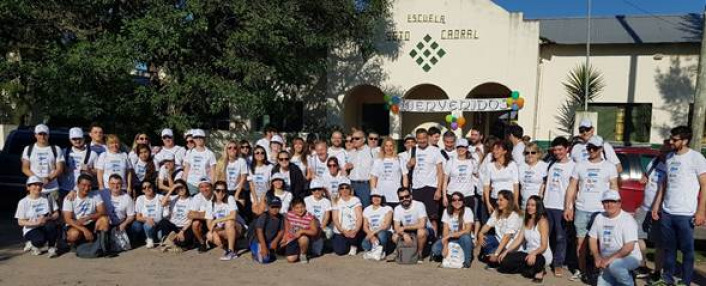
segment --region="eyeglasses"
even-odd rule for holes
[[[352,137],[351,140],[353,141],[357,141],[363,139],[359,137]]]
[[[338,165],[336,164],[329,164],[326,166],[330,168],[333,167],[338,167]]]
[[[171,136],[162,136],[163,141],[164,140],[168,140],[174,138]]]
[[[340,186],[338,187],[340,191],[341,190],[345,190],[352,189],[348,186],[343,185],[345,186]]]
[[[400,200],[404,200],[412,198],[411,197],[411,195],[406,195],[404,196],[398,196]]]
[[[580,133],[585,133],[591,130],[593,128],[585,127],[580,127],[579,130]]]
[[[229,150],[236,150],[238,149],[234,146],[230,146],[226,148]]]
[[[369,137],[368,140],[370,140],[375,141],[379,139],[378,137]]]
[[[525,155],[530,155],[530,154],[534,155],[539,153],[536,151],[530,151],[522,153]]]
[[[279,161],[288,161],[291,159],[289,158],[278,158]]]

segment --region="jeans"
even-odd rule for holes
[[[553,209],[546,209],[549,224],[550,236],[550,245],[554,255],[552,265],[556,268],[562,267],[564,263],[567,246],[567,242],[566,223],[563,218],[563,210]]]
[[[134,221],[130,227],[130,231],[132,235],[135,239],[146,238],[150,238],[154,241],[158,241],[160,237],[164,235],[158,232],[157,223],[153,226],[138,221]]]
[[[324,248],[325,242],[325,235],[321,234],[317,239],[311,240],[309,248],[309,254],[313,257],[318,257],[323,255]]]
[[[340,256],[348,254],[351,246],[357,246],[362,236],[359,231],[355,238],[348,238],[341,234],[334,234],[332,239],[334,253]]]
[[[379,246],[380,244],[383,248],[383,249],[384,254],[387,248],[387,245],[391,236],[391,232],[389,231],[381,231],[377,233],[376,234],[376,238],[377,237],[379,241]],[[361,246],[363,250],[368,251],[372,250],[373,247],[371,242],[366,238],[365,237],[362,241]]]
[[[44,226],[40,226],[33,229],[28,232],[24,235],[24,238],[31,242],[32,246],[39,248],[44,246],[44,244],[48,244],[49,247],[54,247],[58,237],[58,228],[54,222],[47,222]]]
[[[690,285],[693,276],[694,264],[694,225],[692,216],[684,216],[672,215],[665,212],[661,212],[659,221],[662,235],[661,242],[664,249],[663,277],[666,283],[675,283],[673,276],[675,271],[676,263],[677,249],[681,250],[683,255],[682,268],[682,280],[686,285]]]
[[[353,188],[355,196],[356,196],[360,199],[362,206],[363,209],[370,205],[370,188],[369,181],[352,181],[351,183],[351,187]]]
[[[501,243],[496,239],[495,235],[486,234],[485,237],[485,245],[481,247],[481,255],[485,256],[493,254],[497,249]]]
[[[601,273],[598,278],[597,283],[598,286],[614,286],[619,285],[626,286],[630,286],[634,285],[633,277],[630,272],[638,267],[640,263],[640,261],[634,257],[626,256],[627,257],[620,258],[613,261],[607,268],[603,269]]]
[[[470,234],[464,234],[457,239],[451,239],[450,242],[455,242],[460,245],[464,252],[464,267],[468,268],[471,264],[473,256],[473,247],[474,249],[473,240]],[[442,256],[443,246],[441,239],[438,239],[433,245],[431,251],[432,255],[439,257]]]

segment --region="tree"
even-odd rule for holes
[[[599,96],[605,86],[601,72],[592,67],[586,68],[586,64],[581,64],[570,71],[566,79],[562,84],[568,98],[561,105],[555,118],[560,127],[559,130],[567,134],[573,135],[576,111],[584,109],[586,98],[589,103]],[[588,81],[588,97],[585,96],[586,92],[586,81]]]
[[[126,134],[133,134],[138,131],[155,131],[165,125],[181,129],[198,126],[209,128],[213,117],[233,109],[245,117],[265,115],[273,104],[297,98],[326,74],[326,57],[329,50],[343,43],[353,42],[367,52],[374,52],[374,26],[378,20],[389,16],[389,0],[354,1],[285,0],[273,1],[221,0],[132,1],[80,0],[44,1],[8,0],[0,2],[0,54],[15,52],[21,55],[21,61],[0,60],[0,84],[19,81],[14,90],[40,113],[51,116],[53,122],[99,121],[109,122],[108,129]],[[141,74],[135,66],[146,66],[146,71]]]

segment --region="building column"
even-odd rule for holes
[[[402,113],[401,111],[396,114],[390,111],[389,121],[390,137],[395,140],[401,140],[404,136],[400,133],[402,133]]]

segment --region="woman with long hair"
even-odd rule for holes
[[[334,202],[332,215],[333,219],[334,233],[332,242],[334,253],[340,256],[347,254],[352,256],[356,255],[358,245],[362,236],[360,231],[363,224],[363,216],[362,205],[359,199],[353,195],[353,190],[348,180],[341,183],[338,187],[339,199]]]
[[[442,217],[443,229],[441,238],[434,243],[432,247],[432,255],[435,257],[447,257],[450,253],[448,248],[449,242],[455,242],[459,244],[463,250],[464,254],[463,268],[470,268],[473,255],[473,241],[472,237],[474,222],[473,212],[470,208],[465,206],[465,195],[460,192],[454,192],[450,197],[450,201]]]
[[[150,149],[150,153],[151,151],[151,142],[149,137],[150,136],[145,133],[139,133],[135,135],[135,136],[128,155],[130,160],[134,165],[137,161],[139,156],[138,145],[142,144],[147,145]]]
[[[272,175],[278,174],[282,176],[285,182],[285,189],[295,197],[304,198],[307,194],[305,193],[306,187],[306,181],[302,171],[297,165],[291,163],[291,157],[289,152],[282,150],[275,157],[277,162],[272,169]]]
[[[515,238],[513,242],[506,250],[502,251],[498,259],[500,261],[499,272],[512,274],[519,273],[537,283],[542,283],[545,272],[545,266],[550,264],[552,260],[552,252],[549,246],[549,225],[546,212],[541,197],[534,195],[529,197],[525,208],[524,227]]]
[[[364,258],[368,259],[376,258],[383,259],[386,252],[388,243],[391,236],[390,228],[392,224],[393,210],[391,207],[384,204],[384,198],[379,192],[371,192],[371,205],[367,207],[363,210],[363,224],[362,229],[365,235],[361,243],[362,249],[368,253],[372,253],[376,248],[381,247],[382,251],[382,257],[372,257],[369,255],[364,256]]]
[[[265,194],[270,188],[270,183],[272,171],[272,166],[267,159],[267,154],[265,149],[261,146],[255,146],[253,154],[253,160],[250,166],[250,182],[249,182],[251,193],[251,199],[253,204],[262,200]]]
[[[155,247],[155,241],[159,241],[164,234],[159,232],[157,226],[163,218],[165,208],[169,205],[168,200],[164,200],[163,196],[159,194],[156,194],[153,182],[146,180],[141,182],[142,195],[137,198],[135,206],[135,220],[131,226],[132,232],[136,234],[143,233],[138,236],[141,237],[144,235],[146,248],[150,249]]]
[[[519,169],[520,189],[520,193],[522,198],[522,202],[520,205],[524,208],[527,204],[528,198],[535,195],[540,195],[544,193],[545,184],[544,180],[547,175],[548,164],[540,159],[543,156],[541,148],[535,143],[528,143],[525,148],[523,154],[525,158],[525,164],[521,164],[518,168]]]
[[[233,195],[236,200],[238,200],[247,178],[248,173],[248,169],[246,161],[240,154],[239,145],[237,141],[233,140],[230,140],[224,145],[224,149],[222,154],[216,165],[216,180],[226,182],[229,195]]]
[[[161,166],[158,172],[157,181],[158,193],[166,193],[170,191],[173,187],[176,180],[182,177],[183,169],[177,166],[175,160],[175,155],[170,152],[165,152],[161,157]]]
[[[189,246],[192,242],[194,237],[191,225],[191,221],[188,217],[191,201],[191,197],[187,187],[187,182],[181,179],[174,180],[174,185],[165,195],[162,200],[163,205],[168,205],[169,209],[169,218],[162,219],[157,226],[158,230],[167,235],[163,245],[162,251],[170,250],[178,252]]]
[[[295,137],[292,141],[292,145],[290,153],[291,153],[290,162],[291,164],[295,164],[299,168],[301,172],[303,177],[306,178],[307,174],[306,175],[307,170],[308,156],[308,147],[305,141],[300,137]]]
[[[133,178],[132,174],[133,168],[127,154],[120,150],[120,141],[118,137],[113,134],[106,135],[106,143],[107,147],[106,152],[101,153],[96,162],[96,166],[99,189],[108,189],[108,180],[111,175],[116,174],[120,176],[126,184],[125,186],[128,194],[134,198],[136,198],[136,194],[133,190]]]
[[[512,202],[514,202],[513,193],[508,190],[502,190],[498,192],[497,207],[491,215],[487,222],[479,232],[476,245],[481,246],[481,253],[480,258],[491,266],[497,266],[499,255],[507,246],[511,244],[514,238],[522,226],[522,221],[519,207]],[[491,229],[495,231],[494,235],[488,234]]]
[[[483,172],[483,183],[484,187],[483,194],[483,199],[489,214],[493,213],[496,206],[496,202],[500,190],[506,190],[511,191],[513,195],[513,199],[512,203],[519,208],[518,200],[519,180],[517,164],[513,161],[511,152],[512,146],[509,141],[496,141],[493,146],[491,163],[485,165]]]
[[[334,204],[339,196],[338,192],[339,184],[343,181],[349,179],[341,171],[341,167],[339,161],[337,157],[331,157],[326,160],[326,164],[328,171],[324,173],[321,179],[324,184],[325,188],[327,192],[327,196]]]
[[[373,162],[372,170],[370,174],[370,185],[371,193],[377,193],[381,195],[385,198],[387,205],[394,209],[399,202],[397,195],[397,190],[401,187],[409,187],[408,172],[406,165],[401,163],[397,153],[396,142],[390,137],[385,137],[382,143],[382,147],[377,158]]]
[[[453,157],[447,162],[445,170],[446,179],[443,182],[442,188],[447,196],[444,201],[445,206],[448,206],[451,201],[451,194],[459,192],[463,195],[464,205],[475,211],[476,204],[474,188],[476,184],[476,177],[473,175],[477,172],[478,162],[469,151],[469,142],[462,138],[457,140],[456,145],[456,152],[457,156]],[[475,221],[474,226],[475,231],[479,231],[480,225],[479,218],[474,217]]]
[[[135,177],[137,182],[141,182],[146,181],[154,182],[158,174],[157,173],[158,167],[153,155],[148,145],[144,144],[138,144],[135,149],[137,152],[138,156],[137,160],[133,162],[133,168]]]
[[[281,174],[277,173],[271,177],[271,189],[267,191],[265,196],[267,201],[271,201],[272,198],[275,197],[279,198],[282,203],[280,210],[280,214],[286,214],[289,210],[290,203],[293,199],[293,194],[285,189],[285,179]],[[264,209],[261,211],[264,213]]]
[[[223,181],[217,181],[214,185],[214,193],[211,211],[206,213],[207,225],[209,230],[206,236],[207,240],[219,247],[225,248],[225,252],[220,259],[222,261],[228,261],[237,258],[235,250],[235,244],[236,240],[243,231],[243,226],[237,222],[237,207],[233,196],[228,194],[227,183]]]

